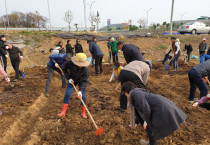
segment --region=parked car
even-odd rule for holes
[[[202,22],[189,22],[185,24],[181,26],[180,25],[177,31],[181,34],[187,33],[196,34],[202,34],[200,33],[204,34],[205,33],[210,34],[210,27],[206,24]]]

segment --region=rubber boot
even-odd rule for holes
[[[68,106],[68,104],[63,104],[62,110],[61,113],[58,114],[58,116],[62,117],[66,117],[65,116]]]
[[[81,106],[81,116],[86,119],[87,117],[85,111],[85,106]]]

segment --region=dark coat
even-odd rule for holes
[[[74,64],[71,60],[69,60],[65,62],[63,66],[63,71],[66,78],[67,80],[72,79],[74,81],[75,85],[79,84],[79,91],[81,91],[82,92],[87,86],[89,82],[88,77],[89,79],[89,72],[88,67],[84,67],[80,68]]]
[[[195,69],[201,76],[202,77],[210,76],[210,60],[208,60],[204,62],[197,65],[192,68],[193,69]]]
[[[71,45],[72,44],[66,44],[66,54],[70,53],[73,54],[74,54],[73,48],[74,49]]]
[[[103,54],[100,48],[96,43],[92,41],[93,42],[90,42],[89,46],[89,50],[95,59],[96,56],[104,55]]]
[[[20,56],[23,56],[23,52],[17,47],[13,46],[12,49],[9,49],[7,50],[9,54],[10,60],[13,61],[20,60],[19,55],[20,53]]]
[[[190,43],[189,45],[185,45],[185,49],[182,51],[187,51],[187,53],[191,53],[193,50],[192,46],[191,45]]]
[[[125,59],[127,63],[128,64],[133,61],[136,60],[140,61],[144,61],[144,57],[143,56],[140,52],[140,49],[136,46],[132,44],[124,44],[123,48],[122,49],[124,56]]]
[[[75,53],[83,53],[83,49],[82,45],[77,43],[75,46]]]
[[[1,40],[0,41],[0,56],[5,56],[7,53],[5,49],[6,45],[4,44],[5,42]]]
[[[141,119],[145,120],[150,127],[154,135],[157,140],[161,138],[165,137],[169,135],[179,128],[179,124],[184,122],[185,121],[187,117],[173,102],[162,96],[148,92],[140,88],[135,88],[130,92],[131,102],[132,104],[138,112],[138,114],[143,118]]]

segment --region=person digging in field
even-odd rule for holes
[[[179,42],[177,42],[175,37],[172,37],[171,40],[172,44],[173,56],[174,56],[173,61],[172,59],[174,71],[176,71],[178,68],[178,60],[181,54],[180,51],[180,47]]]
[[[206,84],[203,79],[204,78],[208,76],[209,79],[210,77],[209,78],[210,74],[210,60],[208,60],[195,66],[191,69],[190,70],[188,73],[188,75],[190,83],[190,89],[189,102],[192,103],[195,101],[196,101],[198,100],[194,98],[196,92],[196,88],[198,87],[200,91],[200,98],[202,98],[202,97],[207,95],[208,93],[208,88]]]
[[[102,65],[103,53],[100,48],[97,44],[96,36],[95,38],[94,36],[91,42],[88,41],[89,45],[89,50],[93,56],[93,57],[95,60],[95,74],[97,75],[99,74],[98,67],[100,67],[100,73],[103,74],[103,69]]]
[[[109,37],[109,42],[108,40],[107,45],[109,53],[108,62],[111,63],[111,59],[112,55],[110,43],[111,43],[111,38],[113,37]]]
[[[193,104],[193,107],[197,108],[195,107],[206,108],[208,110],[210,110],[210,103],[207,102],[210,100],[210,94],[208,94],[208,95],[203,97],[197,102]]]
[[[58,72],[60,74],[62,81],[62,88],[65,88],[66,86],[66,80],[64,75],[61,70],[61,69],[66,61],[69,59],[65,54],[61,53],[57,54],[51,55],[49,57],[50,59],[47,65],[47,69],[48,75],[46,83],[45,92],[45,96],[48,97],[49,97],[49,91],[50,85],[54,70]]]
[[[72,84],[78,85],[79,87],[79,91],[77,95],[78,98],[82,98],[82,99],[86,105],[86,89],[89,82],[88,77],[89,79],[89,72],[88,67],[90,64],[87,60],[86,62],[87,56],[83,53],[79,53],[74,57],[72,57],[72,59],[66,62],[63,67],[63,71],[67,80],[69,80],[68,83],[65,96],[64,97],[62,110],[60,114],[58,114],[58,116],[63,117],[65,116],[68,106],[70,98],[74,90],[74,88]],[[81,102],[81,115],[83,118],[87,118],[85,111],[85,107],[84,107]]]
[[[4,77],[5,81],[5,82],[9,83],[10,81],[10,79],[6,72],[4,70],[1,64],[0,65],[0,74]]]
[[[141,52],[140,54],[140,50],[139,47],[136,46],[132,44],[126,44],[120,41],[118,41],[117,45],[120,50],[123,51],[123,54],[127,64],[128,64],[133,61],[137,60],[140,61],[144,61],[144,57],[143,56]]]
[[[14,46],[10,43],[6,42],[8,43],[4,43],[8,46],[7,52],[8,51],[12,66],[15,71],[15,80],[13,81],[17,82],[20,76],[24,75],[23,74],[20,70],[19,67],[21,60],[22,62],[23,57],[23,53],[19,48]],[[19,55],[20,53],[20,57]]]
[[[7,58],[8,56],[6,50],[7,49],[9,48],[5,45],[6,41],[6,36],[5,35],[1,35],[0,38],[0,59],[2,66],[3,67],[5,72],[6,72],[7,64]]]
[[[114,61],[113,70],[110,80],[108,81],[111,82],[112,82],[113,78],[115,78],[115,81],[119,81],[119,77],[120,73],[123,68],[124,67],[120,66],[120,64],[117,60],[115,63]]]
[[[205,51],[207,51],[207,47],[206,38],[203,38],[201,43],[199,45],[198,49],[200,56],[201,57],[204,53],[205,55]]]
[[[76,41],[75,50],[75,55],[78,53],[83,53],[83,48],[81,44],[80,45],[80,40],[77,39]]]
[[[162,60],[162,64],[163,66],[168,59],[170,61],[172,58],[172,56],[170,56],[170,53],[172,53],[172,48],[171,47],[173,46],[169,45],[168,50],[167,48],[166,52],[163,62]]]
[[[66,54],[69,59],[74,55],[74,50],[72,49],[75,49],[71,46],[70,41],[71,40],[67,40],[66,49]]]
[[[182,51],[188,51],[186,52],[187,58],[188,63],[190,60],[190,56],[193,50],[192,45],[190,43],[186,43],[185,45],[185,49]]]
[[[173,102],[162,96],[148,91],[142,88],[138,88],[135,84],[129,81],[126,81],[122,86],[122,91],[125,95],[128,101],[128,105],[130,109],[131,113],[130,114],[130,125],[132,129],[135,129],[135,124],[141,124],[147,133],[149,140],[149,141],[140,140],[141,145],[157,145],[159,139],[166,137],[171,134],[179,128],[179,124],[184,123],[187,117],[186,114],[173,103]]]
[[[200,63],[204,63],[203,62],[208,60],[209,58],[210,60],[210,55],[204,54],[203,54],[200,59]]]
[[[113,59],[113,63],[116,61],[118,61],[118,50],[119,52],[117,45],[118,42],[113,38],[111,38],[110,48],[112,53]]]
[[[124,82],[130,81],[135,84],[138,88],[146,88],[147,79],[148,79],[152,66],[151,62],[149,61],[132,61],[132,62],[128,64],[124,67],[120,73],[119,79],[121,83],[121,87],[122,86]],[[124,113],[127,108],[127,100],[123,93],[121,91],[120,99],[120,103],[121,113]]]

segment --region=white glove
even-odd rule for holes
[[[82,98],[82,92],[80,90],[77,95],[77,97],[80,101]]]
[[[199,53],[199,48],[198,51]]]
[[[198,107],[198,102],[197,102],[193,104],[193,107],[196,108]]]
[[[5,80],[5,82],[9,83],[10,82],[10,78],[8,77],[6,77]]]
[[[59,66],[56,62],[55,65],[55,67],[59,68]]]
[[[206,50],[205,50],[206,52],[208,51]]]
[[[4,56],[8,58],[8,55],[6,55]]]
[[[9,49],[9,46],[6,46],[5,48],[6,50]]]
[[[71,79],[69,79],[69,83],[72,84],[74,84],[74,81]]]
[[[175,56],[176,55],[179,53],[175,52]]]
[[[143,127],[146,132],[148,126],[146,121],[144,121]]]
[[[20,56],[21,61],[23,58],[23,56]]]

